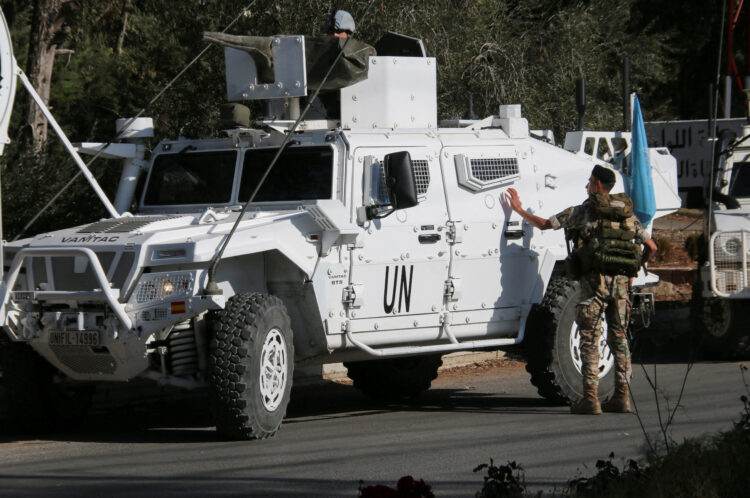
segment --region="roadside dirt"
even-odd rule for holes
[[[686,210],[680,209],[678,212],[659,219],[655,222],[652,237],[660,249],[649,264],[649,271],[658,274],[661,280],[658,286],[651,289],[657,302],[687,302],[691,299],[693,282],[697,273],[697,262],[689,252],[688,247],[694,239],[702,233],[703,225],[703,212],[699,210]]]

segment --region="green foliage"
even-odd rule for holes
[[[435,498],[431,490],[431,486],[427,484],[421,479],[418,481],[411,476],[404,476],[399,479],[395,489],[384,485],[375,485],[363,487],[362,481],[360,481],[359,498]]]
[[[486,469],[486,473],[482,489],[475,494],[475,498],[519,498],[526,495],[526,489],[523,468],[514,461],[509,462],[505,465],[495,466],[493,460],[490,458],[490,464],[485,463],[476,467],[473,471],[478,472]]]
[[[649,475],[650,469],[643,467],[634,460],[630,459],[626,462],[622,471],[614,463],[614,453],[610,453],[607,460],[598,460],[596,464],[597,472],[594,476],[587,478],[583,477],[570,481],[569,486],[572,496],[583,498],[596,498],[604,496],[612,496],[626,489],[633,492],[641,488]],[[627,494],[620,494],[617,496],[632,496]]]

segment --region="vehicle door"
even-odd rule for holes
[[[519,318],[523,306],[528,306],[534,287],[540,284],[538,255],[531,250],[533,231],[505,202],[504,193],[513,186],[527,202],[537,197],[533,168],[530,163],[528,145],[519,142],[500,145],[467,147],[458,145],[460,139],[447,137],[447,144],[440,156],[445,182],[456,186],[447,190],[452,241],[449,279],[451,290],[448,300],[453,326],[486,331],[497,330],[498,326],[487,327],[487,323],[496,323],[512,329]]]
[[[447,213],[437,147],[360,147],[353,150],[354,178],[352,189],[353,206],[389,203],[383,172],[383,159],[386,154],[407,150],[411,157],[419,200],[418,206],[396,211],[383,218],[367,220],[359,220],[363,230],[352,253],[350,288],[356,296],[347,308],[352,331],[376,331],[383,332],[401,329],[437,329],[443,304],[444,284],[448,275],[449,249],[446,234]]]

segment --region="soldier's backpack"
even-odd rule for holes
[[[630,277],[636,276],[641,264],[641,247],[634,242],[635,234],[635,225],[632,200],[624,193],[618,194],[592,194],[584,205],[589,209],[589,224],[581,229],[568,231],[566,238],[574,241],[575,249],[566,261],[566,267],[569,277],[577,279],[588,273],[600,273],[608,275],[624,275]]]

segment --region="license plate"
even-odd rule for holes
[[[95,331],[57,331],[49,333],[49,344],[57,346],[98,346],[100,342],[99,339],[99,332]]]

